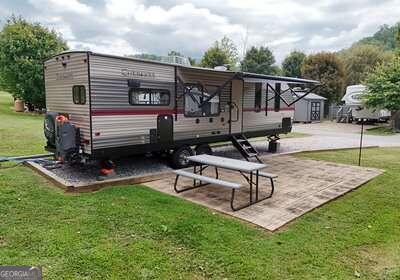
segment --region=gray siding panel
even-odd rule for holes
[[[50,59],[45,62],[45,78],[46,106],[48,111],[70,114],[69,115],[71,123],[80,128],[82,138],[90,141],[90,126],[89,103],[88,67],[86,53],[72,53],[67,55],[60,55]],[[73,104],[72,93],[72,89],[73,85],[84,85],[86,89],[86,104],[82,105]],[[83,145],[86,153],[91,153],[91,143]],[[64,57],[65,67],[62,64],[62,57]]]
[[[230,83],[224,87],[220,95],[220,108],[221,112],[218,116],[210,117],[185,117],[183,113],[184,112],[184,100],[182,88],[178,86],[178,110],[183,114],[178,115],[178,120],[174,124],[174,139],[179,140],[191,138],[195,138],[229,134],[229,105],[231,90],[231,83]],[[184,83],[202,83],[205,87],[210,86],[221,86],[232,77],[232,73],[212,73],[204,71],[198,71],[191,69],[178,69],[178,75]],[[198,118],[199,122],[195,122]],[[210,119],[212,119],[212,123],[210,123]]]
[[[109,79],[112,78],[122,79],[120,78],[131,79],[137,79],[153,81],[174,82],[174,66],[155,64],[137,61],[114,58],[91,54],[90,57],[90,71],[92,77]]]
[[[174,83],[175,79],[174,74],[174,67],[170,66],[106,57],[95,55],[90,55],[90,66],[92,97],[93,147],[95,149],[142,144],[146,144],[150,142],[149,136],[150,130],[157,128],[157,110],[171,110],[174,106]],[[148,88],[166,89],[170,91],[170,106],[133,106],[129,104],[129,92],[128,79],[140,80],[141,87]],[[134,113],[135,110],[139,111],[146,110],[150,110],[155,112],[155,114],[139,114]],[[102,110],[102,114],[95,113]],[[143,73],[149,76],[140,76]],[[128,71],[131,75],[125,75]],[[130,113],[126,114],[127,109]],[[135,77],[133,74],[139,74]]]
[[[139,108],[137,109],[151,108],[156,109],[161,107],[161,106],[133,106],[129,103],[129,91],[127,79],[107,79],[103,78],[91,77],[92,101],[92,110],[103,109],[130,109]],[[170,94],[170,106],[162,106],[163,110],[164,108],[173,108],[174,94],[174,83],[169,82],[147,81],[141,81],[141,87],[146,88],[151,88],[164,89],[169,90]]]
[[[260,131],[270,129],[277,129],[281,128],[282,124],[282,117],[291,117],[293,112],[284,110],[286,111],[275,112],[273,111],[274,105],[274,99],[270,100],[268,104],[268,111],[266,116],[265,110],[266,100],[266,90],[267,88],[265,83],[262,84],[262,100],[261,104],[262,110],[258,112],[254,111],[255,99],[255,82],[245,82],[244,87],[244,100],[243,106],[244,110],[243,115],[243,132]],[[274,96],[273,92],[269,89],[268,96],[270,98]],[[283,101],[281,104],[281,108],[287,108],[287,106],[283,106]]]

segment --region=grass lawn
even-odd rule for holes
[[[375,127],[367,129],[365,132],[366,134],[371,135],[388,136],[397,134],[389,127],[383,126],[378,126],[380,127]]]
[[[13,156],[43,153],[45,152],[43,148],[45,143],[42,126],[43,126],[43,116],[41,115],[25,113],[17,113],[13,111],[13,98],[7,93],[0,91],[0,156]]]
[[[367,166],[385,168],[386,172],[361,188],[300,218],[283,230],[273,234],[229,217],[214,213],[205,208],[174,197],[162,194],[143,186],[124,186],[109,188],[98,192],[75,195],[67,195],[56,189],[29,169],[21,166],[9,169],[0,169],[0,265],[42,265],[45,279],[258,279],[355,279],[359,276],[363,279],[400,279],[400,149],[366,149],[363,162]],[[9,121],[0,123],[2,142],[0,148],[0,154],[10,153],[8,145],[12,145],[12,154],[40,152],[38,148],[42,145],[40,117],[9,113],[10,104],[1,95],[0,119]],[[352,150],[335,152],[303,153],[298,156],[352,164],[356,162],[357,152]]]

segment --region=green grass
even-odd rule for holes
[[[400,149],[366,149],[364,153],[363,165],[387,169],[385,173],[364,186],[298,219],[283,230],[273,234],[235,219],[212,212],[205,208],[174,197],[159,193],[144,186],[122,186],[105,189],[99,192],[74,195],[64,194],[27,168],[21,167],[0,170],[0,265],[42,265],[45,279],[295,279],[355,279],[359,272],[361,279],[400,279]],[[34,135],[41,126],[41,119],[36,117],[7,112],[10,104],[2,102],[0,110],[0,118],[8,117],[9,123],[0,122],[0,129],[18,137],[24,134],[19,131],[24,129],[29,147],[41,138],[27,136],[28,132]],[[356,162],[357,152],[352,150],[333,152],[304,153],[298,156],[352,164]],[[8,152],[7,146],[0,146],[0,155]],[[25,153],[16,146],[14,152]],[[6,140],[12,143],[12,136]],[[14,127],[9,127],[12,120]],[[32,124],[38,126],[34,130]]]
[[[397,134],[389,127],[381,126],[378,127],[370,128],[365,131],[366,134],[371,135],[388,136]]]
[[[43,115],[24,113],[17,113],[13,111],[13,98],[7,93],[0,91],[0,156],[13,156],[43,153],[45,152],[43,148],[45,144],[45,141],[43,133]]]

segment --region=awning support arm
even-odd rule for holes
[[[212,99],[218,94],[222,91],[222,89],[226,87],[230,82],[238,76],[238,73],[237,73],[231,77],[231,78],[226,81],[220,86],[217,89],[217,90],[204,100],[203,101],[201,105],[200,103],[200,107],[204,106],[204,105]]]
[[[276,93],[278,92],[268,83],[267,84],[267,93],[269,88],[276,94],[274,95],[278,95],[281,100],[289,107],[291,106],[305,97],[311,93],[316,89],[322,85],[319,84],[315,85],[314,87],[309,89],[305,94],[299,97],[296,92],[294,92],[292,88],[287,89],[284,91],[280,93]],[[287,103],[285,99],[283,99],[281,95],[287,92],[290,91],[298,97],[297,99],[290,103]],[[269,101],[275,98],[275,96],[269,99],[267,100]]]

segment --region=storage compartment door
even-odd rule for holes
[[[158,141],[159,143],[163,143],[172,142],[173,140],[173,116],[171,115],[158,115],[157,120],[157,129]]]

